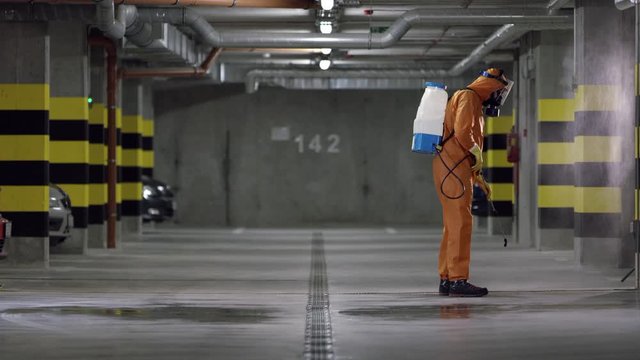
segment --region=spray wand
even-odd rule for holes
[[[498,215],[498,212],[494,205],[493,201],[491,199],[491,192],[490,188],[486,182],[480,171],[475,174],[476,181],[480,186],[485,195],[488,202],[494,215]],[[508,243],[506,233],[503,228],[501,223],[498,227],[501,234],[502,234],[504,242],[504,247],[507,247]]]

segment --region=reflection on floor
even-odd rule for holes
[[[475,237],[472,264],[472,281],[490,289],[489,297],[477,299],[438,297],[436,263],[439,235],[436,229],[384,229],[233,230],[177,229],[154,230],[126,242],[116,251],[94,250],[88,256],[53,255],[51,269],[12,268],[0,263],[0,281],[6,286],[0,293],[0,353],[3,359],[79,359],[100,358],[127,359],[417,359],[436,358],[461,359],[638,359],[640,355],[640,294],[636,291],[616,290],[626,269],[583,268],[574,264],[571,252],[538,252],[511,244],[505,249],[499,237]]]

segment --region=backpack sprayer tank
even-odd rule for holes
[[[428,154],[435,154],[442,140],[445,111],[448,98],[445,85],[434,82],[427,82],[424,84],[425,88],[414,122],[414,126],[412,148],[413,152]]]

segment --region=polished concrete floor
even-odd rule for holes
[[[626,269],[593,269],[575,265],[570,252],[538,252],[512,244],[504,249],[500,238],[475,236],[471,280],[490,289],[490,296],[473,300],[436,296],[437,275],[435,267],[439,237],[437,229],[387,229],[217,230],[168,228],[148,231],[143,236],[125,241],[117,251],[95,250],[86,256],[54,255],[49,269],[13,268],[0,262],[0,282],[5,283],[0,295],[0,359],[464,359],[640,359],[640,294],[633,290],[616,290]]]

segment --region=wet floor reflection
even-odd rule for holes
[[[96,316],[125,319],[128,320],[151,320],[149,321],[168,319],[189,321],[193,322],[216,323],[257,323],[266,321],[272,319],[274,310],[262,308],[235,308],[213,307],[171,306],[137,308],[133,307],[118,307],[114,308],[69,306],[67,307],[55,307],[21,308],[10,309],[2,313],[15,315],[20,314],[24,315],[37,314],[58,315],[62,316],[67,315],[77,315]]]
[[[451,305],[440,305],[440,319],[465,319],[470,318],[471,312],[471,307],[467,304],[455,304]]]

